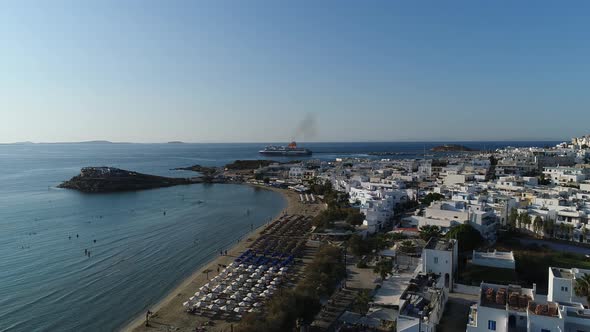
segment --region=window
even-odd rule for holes
[[[488,330],[490,330],[495,331],[496,329],[496,321],[490,320],[488,322]]]
[[[566,286],[562,286],[561,289],[562,292],[568,292],[568,287]]]
[[[438,257],[434,257],[434,263],[437,264],[438,264]]]

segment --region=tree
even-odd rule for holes
[[[565,225],[563,223],[559,223],[557,227],[558,229],[559,237],[562,238],[564,237],[565,229]]]
[[[365,219],[365,215],[358,210],[353,208],[350,208],[348,214],[346,218],[346,222],[351,225],[355,226],[356,225],[361,225]]]
[[[517,223],[518,229],[521,229],[523,227],[526,214],[524,211],[523,213],[519,213],[518,216]]]
[[[548,218],[546,218],[543,224],[543,231],[544,235],[549,237],[551,238],[555,236],[555,222],[552,220]]]
[[[369,290],[363,289],[356,294],[354,304],[355,309],[357,310],[359,314],[363,315],[368,312],[369,308],[369,304],[371,300],[371,296],[369,292]]]
[[[540,231],[542,230],[543,226],[544,223],[542,218],[540,216],[536,216],[533,222],[533,225],[534,231],[536,234]]]
[[[389,236],[392,241],[402,240],[408,238],[402,233],[393,233],[389,235]]]
[[[568,224],[564,227],[566,227],[566,232],[568,241],[569,240],[573,240],[574,228],[574,226],[569,224]]]
[[[509,215],[508,220],[508,224],[511,229],[517,228],[516,227],[519,215],[517,210],[516,208],[512,208]]]
[[[422,204],[429,205],[433,202],[436,201],[444,199],[445,197],[444,195],[437,193],[428,193],[421,201]]]
[[[523,220],[522,222],[525,227],[530,230],[530,225],[532,224],[532,220],[528,213],[523,213]]]
[[[402,240],[400,247],[400,251],[404,253],[415,253],[416,246],[415,245],[412,241],[408,240],[404,240],[403,242]]]
[[[456,239],[458,242],[458,249],[462,252],[467,251],[471,251],[475,249],[481,245],[484,240],[479,232],[469,224],[462,224],[451,229],[445,236],[446,238],[451,239]]]
[[[429,238],[436,237],[440,237],[443,235],[439,226],[431,225],[426,225],[421,227],[420,226],[419,234],[421,239],[427,241],[431,239]]]
[[[576,280],[574,287],[575,294],[580,297],[586,297],[587,300],[590,305],[590,275],[585,273],[582,277],[574,279]]]
[[[368,254],[370,251],[367,241],[357,234],[353,234],[348,240],[347,244],[349,249],[351,253],[358,257]]]
[[[376,264],[374,270],[374,272],[379,274],[381,277],[381,279],[386,279],[387,275],[391,273],[393,268],[393,264],[392,260],[388,259],[383,259],[377,263]]]
[[[583,224],[582,229],[582,238],[580,242],[584,242],[583,243],[587,242],[586,240],[588,231],[585,224]]]

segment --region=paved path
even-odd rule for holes
[[[557,251],[561,251],[574,253],[586,255],[590,255],[590,248],[563,243],[544,240],[538,239],[531,239],[525,238],[527,239],[519,239],[520,242],[525,245],[534,244],[543,245]]]

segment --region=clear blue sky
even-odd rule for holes
[[[192,142],[269,142],[295,139],[309,141],[355,141],[563,139],[590,132],[590,1],[274,1],[129,1],[53,1],[3,1],[0,5],[0,142],[26,141],[75,141],[101,139],[117,141],[154,142],[177,140]],[[303,135],[295,128],[306,118],[316,129]]]

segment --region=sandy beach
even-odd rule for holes
[[[209,319],[186,313],[182,305],[193,293],[215,276],[219,265],[227,265],[247,249],[253,241],[260,236],[260,232],[265,228],[265,224],[244,236],[242,240],[229,249],[227,256],[218,256],[208,263],[201,267],[188,278],[183,281],[163,299],[149,308],[153,313],[149,327],[144,326],[145,318],[145,313],[142,313],[132,321],[120,330],[125,331],[194,331],[197,325]],[[273,222],[284,214],[293,215],[314,216],[323,208],[324,204],[304,204],[300,202],[298,194],[288,190],[258,186],[254,186],[266,190],[271,190],[282,194],[287,199],[287,207],[276,216]],[[214,331],[229,330],[229,324],[217,324],[207,330]],[[211,270],[208,279],[204,270]]]

